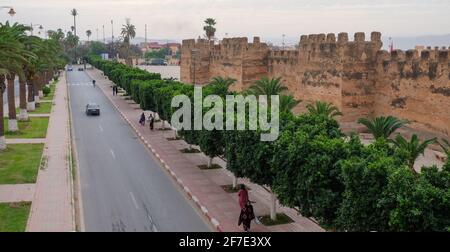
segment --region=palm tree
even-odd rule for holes
[[[407,160],[409,168],[415,173],[417,173],[414,168],[414,166],[416,159],[420,156],[418,155],[423,155],[426,149],[429,145],[437,142],[436,138],[426,140],[421,143],[418,138],[419,137],[415,134],[414,134],[409,142],[402,136],[398,134],[395,139],[390,141],[396,146],[396,147],[405,151],[406,151],[408,160]]]
[[[445,139],[442,139],[442,143],[439,143],[442,148],[446,154],[449,159],[450,157],[450,142]]]
[[[210,85],[214,86],[214,94],[216,94],[220,96],[225,96],[228,94],[230,86],[235,84],[236,83],[236,79],[219,77],[214,77],[210,83]]]
[[[320,101],[317,101],[313,104],[308,104],[306,107],[309,113],[313,115],[315,115],[324,116],[328,118],[333,119],[338,116],[342,116],[343,115],[336,106],[335,107],[332,103],[328,103]]]
[[[279,100],[280,104],[279,109],[280,107],[280,112],[289,112],[298,105],[301,101],[297,100],[291,95],[281,95]]]
[[[8,62],[8,72],[6,75],[8,86],[7,88],[8,92],[7,97],[8,95],[8,130],[12,132],[18,131],[17,117],[16,113],[15,96],[15,79],[17,75],[22,79],[24,79],[24,65],[35,55],[27,51],[26,45],[28,38],[26,32],[31,30],[31,28],[17,23],[10,25],[8,21],[4,25],[0,24],[2,30],[3,30],[10,35],[12,39],[16,41],[18,50],[16,52],[21,56],[19,60]],[[22,100],[25,94],[26,93],[21,94]]]
[[[86,33],[86,34],[88,38],[88,42],[90,42],[90,36],[92,35],[92,31],[91,30],[87,30]]]
[[[77,33],[76,30],[77,30],[76,23],[76,16],[78,16],[78,12],[75,8],[71,10],[71,15],[73,16],[74,20],[73,30],[76,37]]]
[[[211,18],[208,18],[203,22],[207,25],[203,27],[203,28],[206,33],[206,37],[210,40],[215,37],[216,28],[214,27],[216,24],[216,23],[215,19]]]
[[[3,95],[6,88],[5,81],[7,75],[11,80],[12,73],[22,75],[23,73],[21,65],[27,59],[23,56],[28,54],[23,45],[18,40],[22,35],[20,32],[23,27],[19,27],[16,23],[11,27],[7,21],[6,24],[0,24],[0,59],[2,59],[0,62],[0,117],[0,150],[4,150],[6,147],[6,143],[4,135],[4,126]],[[14,89],[13,87],[11,91],[9,86],[8,89],[8,97],[15,94],[11,93]],[[12,100],[14,108],[14,114],[15,112],[15,108],[14,97]],[[11,103],[7,104],[11,113]],[[10,116],[9,119],[13,119],[16,115]],[[14,122],[17,126],[16,120],[11,122],[14,126]],[[8,81],[8,86],[12,85],[10,81]],[[8,98],[9,102],[11,100],[12,99]]]
[[[364,125],[370,132],[374,137],[376,139],[378,139],[382,137],[386,139],[387,139],[397,130],[403,126],[409,123],[407,120],[400,120],[395,117],[391,116],[386,117],[382,116],[371,120],[364,118],[360,118],[357,123]]]
[[[281,80],[281,78],[274,78],[270,79],[266,77],[263,77],[263,78],[257,81],[251,86],[250,87],[248,91],[252,94],[257,96],[261,95],[265,95],[269,96],[274,95],[279,95],[288,90],[288,88],[284,86]]]
[[[121,32],[121,34],[124,40],[124,43],[126,51],[126,57],[125,55],[127,65],[133,65],[132,60],[130,47],[131,39],[135,38],[136,34],[136,27],[132,24],[131,24],[129,19],[127,19],[126,25],[123,25]]]
[[[71,15],[73,16],[74,20],[73,30],[72,30],[74,33],[75,37],[77,37],[77,31],[76,20],[76,16],[78,16],[78,12],[75,8],[71,10]],[[75,61],[77,61],[77,53],[76,46],[79,44],[77,43],[75,47],[75,52],[74,50],[75,57]]]

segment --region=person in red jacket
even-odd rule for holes
[[[239,200],[239,204],[241,209],[241,212],[239,218],[238,225],[239,227],[242,223],[245,232],[249,232],[250,228],[251,222],[255,217],[253,209],[253,205],[252,207],[251,202],[249,199],[248,192],[245,186],[246,185],[241,184],[240,189],[238,193]]]

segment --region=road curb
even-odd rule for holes
[[[188,198],[194,202],[196,206],[206,218],[210,222],[217,232],[223,232],[222,228],[219,221],[211,216],[210,216],[209,212],[206,207],[201,205],[197,197],[194,195],[192,193],[187,186],[184,185],[182,179],[178,178],[176,174],[166,163],[156,151],[150,143],[149,144],[138,130],[124,114],[120,111],[118,106],[114,102],[111,97],[110,98],[100,86],[100,88],[102,91],[109,100],[113,106],[119,113],[122,117],[129,125],[133,129],[135,133],[138,137],[144,144],[154,155],[162,165],[162,167],[166,169],[175,181],[188,196]],[[92,78],[91,73],[87,72],[90,77]]]

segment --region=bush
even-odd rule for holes
[[[51,93],[51,89],[49,87],[45,86],[44,86],[42,91],[43,91],[44,96],[46,97]]]

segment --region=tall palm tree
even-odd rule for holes
[[[124,40],[124,44],[126,51],[126,57],[125,55],[127,65],[132,65],[132,59],[130,47],[131,47],[131,39],[135,38],[136,34],[136,27],[132,24],[131,24],[129,19],[127,19],[127,21],[125,25],[124,24],[121,30],[121,34]]]
[[[73,30],[76,37],[77,33],[76,18],[78,16],[78,12],[75,8],[71,10],[71,14],[73,17],[74,21]]]
[[[26,45],[28,38],[26,32],[31,30],[31,28],[17,23],[10,25],[8,21],[4,24],[0,24],[2,30],[3,30],[11,35],[18,45],[18,49],[17,53],[19,53],[22,59],[18,61],[8,62],[9,68],[6,77],[8,85],[7,89],[8,93],[8,130],[12,132],[18,131],[17,117],[16,113],[15,96],[15,80],[17,76],[24,79],[24,66],[34,55],[26,49]],[[26,95],[22,92],[22,98]]]
[[[317,101],[313,104],[308,104],[306,107],[309,113],[313,115],[319,115],[324,116],[328,118],[334,119],[335,117],[343,115],[336,106],[335,106],[331,103],[324,102],[320,101]]]
[[[216,24],[216,23],[215,19],[211,18],[208,18],[203,22],[207,25],[203,27],[203,28],[206,33],[206,37],[210,40],[215,37],[216,28],[214,27]]]
[[[71,10],[71,14],[73,17],[74,21],[73,30],[75,37],[77,37],[77,33],[76,18],[78,15],[79,14],[77,10],[75,8]],[[76,44],[74,52],[75,56],[75,61],[77,61],[77,50],[76,46],[78,45],[78,42],[77,45]]]
[[[5,81],[7,76],[11,77],[11,73],[18,73],[20,76],[22,73],[21,64],[26,61],[26,58],[24,57],[27,53],[22,44],[18,40],[18,30],[20,29],[12,29],[12,28],[7,21],[6,24],[0,24],[0,60],[0,82],[0,141],[0,150],[4,150],[6,147],[4,124],[3,95],[6,89]],[[7,96],[11,96],[10,92]],[[18,26],[14,25],[15,28]],[[14,98],[13,101],[14,104]],[[14,110],[15,113],[15,107]]]
[[[411,137],[410,141],[407,141],[404,137],[399,134],[398,134],[395,139],[390,141],[397,147],[405,151],[406,151],[408,160],[407,160],[409,168],[415,173],[417,173],[414,168],[414,165],[417,158],[421,155],[423,155],[426,149],[429,145],[437,142],[436,138],[426,140],[422,142],[420,142],[417,135],[415,134]]]
[[[360,118],[357,123],[364,125],[370,132],[374,137],[376,139],[378,139],[382,137],[386,139],[387,139],[397,130],[410,122],[406,121],[408,120],[400,120],[395,117],[391,116],[386,117],[382,116],[371,120],[364,118]]]
[[[291,110],[297,106],[301,101],[297,100],[291,95],[281,95],[280,98],[279,103],[280,101],[279,109],[280,107],[280,112],[291,112]]]
[[[86,33],[86,34],[88,38],[88,42],[90,42],[90,36],[92,35],[92,31],[91,30],[87,30]]]
[[[274,78],[270,79],[266,77],[263,77],[263,78],[257,81],[251,86],[250,87],[248,91],[252,94],[257,96],[260,95],[265,95],[269,96],[274,95],[279,95],[285,92],[288,88],[284,86],[284,85],[281,80],[281,78]]]

